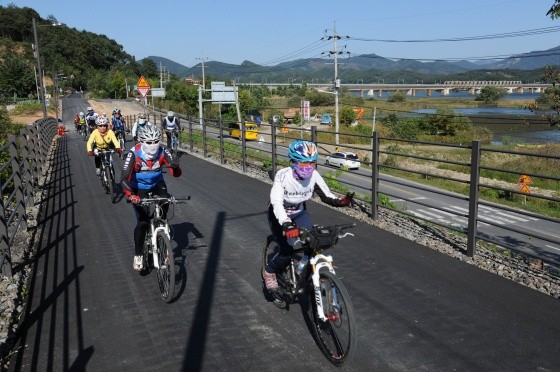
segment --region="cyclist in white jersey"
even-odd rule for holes
[[[181,130],[180,121],[178,117],[175,117],[175,116],[173,111],[169,111],[162,121],[162,129],[165,131],[167,140],[167,147],[171,149],[171,138],[172,132],[182,131]]]
[[[322,177],[315,169],[318,156],[318,151],[315,143],[301,140],[295,140],[289,145],[288,155],[291,160],[291,166],[280,170],[276,173],[273,186],[270,195],[270,204],[268,210],[268,219],[270,228],[280,249],[279,253],[274,256],[265,269],[264,277],[266,288],[272,291],[278,289],[278,285],[275,273],[280,272],[289,264],[293,251],[292,245],[299,234],[299,227],[310,229],[313,225],[306,208],[306,201],[310,199],[315,191],[322,201],[330,205],[339,207],[351,205],[353,193],[349,193],[343,198],[336,197],[330,190]]]

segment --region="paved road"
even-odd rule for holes
[[[12,371],[123,371],[142,370],[165,371],[279,371],[292,370],[405,371],[556,370],[560,364],[560,302],[549,297],[374,227],[358,222],[354,238],[344,239],[334,253],[337,269],[348,289],[356,311],[359,334],[359,349],[350,364],[341,369],[330,366],[314,343],[300,305],[294,305],[287,311],[278,309],[264,299],[259,275],[261,246],[268,231],[265,212],[270,185],[188,155],[182,158],[184,173],[180,179],[168,179],[169,188],[177,196],[192,195],[191,203],[176,208],[171,222],[176,242],[176,265],[179,270],[177,298],[168,305],[159,298],[155,275],[142,276],[132,270],[132,231],[135,221],[131,207],[121,200],[113,206],[96,180],[92,160],[84,155],[84,142],[70,131],[58,144],[51,181],[47,185],[40,222],[44,227],[36,238],[39,247],[29,289],[29,301],[18,337],[18,352],[12,361]],[[352,218],[324,206],[310,203],[309,208],[316,222],[325,224],[355,222]]]

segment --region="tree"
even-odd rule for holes
[[[340,121],[342,124],[349,125],[353,123],[356,119],[357,115],[355,111],[350,107],[342,107],[340,110]]]
[[[560,0],[555,0],[554,4],[551,7],[547,13],[547,15],[554,19],[560,18]]]
[[[23,59],[16,55],[9,53],[3,53],[0,57],[0,86],[3,92],[11,95],[15,94],[20,97],[25,96],[29,93],[29,87],[35,84],[33,69],[33,66],[29,64]]]
[[[438,109],[435,115],[427,115],[420,123],[420,128],[427,133],[435,135],[454,135],[458,132],[468,130],[472,128],[472,124],[467,117],[457,115],[452,109],[445,108],[447,109]]]
[[[486,104],[493,104],[497,102],[500,98],[507,94],[506,90],[502,88],[491,86],[486,86],[481,89],[480,93],[476,96],[475,101],[482,101]]]

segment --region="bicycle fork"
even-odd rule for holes
[[[335,311],[334,314],[330,310],[326,316],[325,313],[325,305],[329,305],[323,303],[323,299],[320,278],[320,274],[321,269],[325,268],[333,274],[335,274],[335,272],[332,264],[333,260],[331,255],[326,256],[321,254],[318,254],[310,259],[310,263],[313,269],[311,276],[314,290],[315,301],[319,318],[324,322],[336,320],[340,311],[340,306],[338,302],[339,297],[335,285],[330,288],[325,288],[326,291],[332,291],[331,296],[325,295],[327,299],[331,298],[331,304]]]
[[[159,255],[157,241],[157,235],[158,231],[162,231],[170,240],[170,236],[167,223],[166,222],[164,226],[154,227],[154,225],[150,225],[151,231],[151,243],[152,247],[153,265],[156,269],[160,269]]]

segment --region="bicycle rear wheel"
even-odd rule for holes
[[[160,266],[157,271],[157,276],[159,287],[163,300],[168,303],[173,299],[175,287],[175,265],[173,252],[169,238],[162,231],[158,231],[156,237],[157,251],[159,264]]]
[[[318,310],[314,291],[310,291],[310,302],[312,305],[313,321],[314,325],[313,330],[317,343],[323,353],[330,362],[335,365],[340,366],[350,359],[356,347],[357,340],[357,336],[355,316],[348,292],[341,281],[333,274],[327,270],[321,270],[320,275],[320,291],[324,313],[327,318],[325,322],[321,320],[318,314]]]

